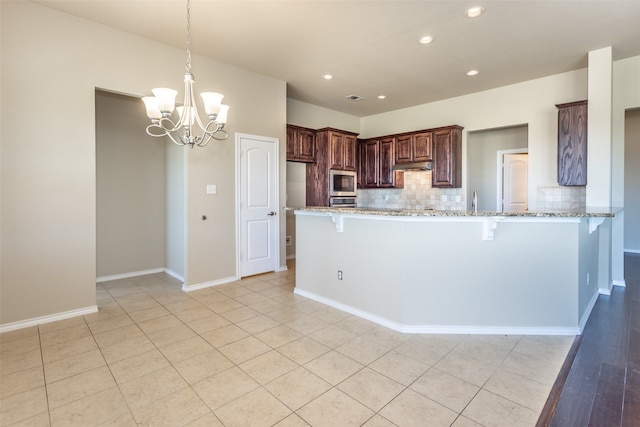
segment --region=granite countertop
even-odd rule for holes
[[[622,208],[592,207],[581,209],[546,211],[508,212],[480,211],[442,210],[416,209],[392,209],[370,208],[309,207],[286,208],[286,209],[303,212],[319,212],[358,215],[395,216],[449,217],[554,217],[577,218],[612,217],[621,212]]]

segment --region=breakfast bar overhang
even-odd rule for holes
[[[606,276],[602,270],[608,269],[608,251],[601,248],[599,236],[602,229],[606,230],[617,209],[588,209],[579,211],[504,213],[488,212],[320,208],[308,207],[295,209],[297,242],[296,251],[296,294],[312,299],[399,331],[413,333],[448,333],[573,335],[581,333],[599,293],[599,282]]]

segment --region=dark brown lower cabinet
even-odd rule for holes
[[[402,188],[404,183],[402,171],[393,171],[394,157],[394,138],[384,138],[382,139],[361,140],[359,149],[360,159],[359,165],[360,185],[361,188]]]

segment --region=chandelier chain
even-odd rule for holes
[[[186,70],[187,72],[191,72],[191,56],[190,41],[191,37],[190,30],[190,17],[191,19],[190,10],[190,2],[191,1],[187,0],[186,8],[187,14],[187,38],[186,42],[187,46],[187,55]]]

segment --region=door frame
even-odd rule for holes
[[[241,249],[242,245],[241,226],[241,181],[243,177],[241,175],[241,139],[244,138],[258,139],[267,142],[275,143],[275,175],[274,179],[275,187],[275,207],[277,214],[277,219],[275,222],[275,267],[274,271],[279,271],[280,267],[280,231],[281,213],[279,208],[280,204],[280,168],[279,155],[280,147],[279,138],[250,134],[236,132],[235,135],[235,188],[236,234],[236,276],[240,281],[241,277]]]
[[[503,170],[504,154],[528,154],[528,147],[524,148],[501,150],[497,150],[497,159],[496,163],[497,169],[496,178],[497,176],[496,182],[497,186],[496,191],[496,212],[503,212],[503,204],[502,202],[504,189],[503,182]]]

